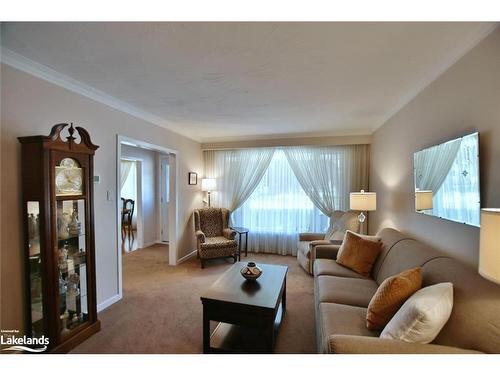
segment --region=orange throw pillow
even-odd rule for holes
[[[396,313],[407,299],[422,287],[422,274],[420,266],[402,272],[399,274],[388,278],[381,283],[371,300],[367,309],[366,324],[368,329],[373,330],[378,330],[383,329]]]
[[[362,275],[367,277],[369,276],[374,263],[382,248],[382,243],[379,241],[368,240],[350,231],[346,231],[344,239],[337,256],[337,263],[342,265]]]

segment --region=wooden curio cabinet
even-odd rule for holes
[[[100,329],[100,323],[97,318],[96,303],[95,252],[93,205],[93,156],[98,147],[93,144],[87,131],[80,127],[73,128],[73,124],[56,124],[48,136],[38,136],[20,137],[22,161],[22,198],[24,230],[24,247],[23,251],[26,261],[26,335],[33,337],[49,337],[48,352],[67,352]]]

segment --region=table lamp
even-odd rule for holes
[[[430,190],[416,190],[415,193],[415,210],[417,211],[421,211],[431,209],[433,208],[433,192]]]
[[[212,190],[213,192],[216,188],[216,179],[214,178],[203,178],[201,182],[201,190],[208,193],[208,206],[209,208],[211,204],[210,195]]]
[[[488,280],[500,284],[500,209],[481,209],[481,216],[480,238],[479,261],[479,274]]]
[[[363,189],[359,192],[350,192],[350,210],[360,211],[358,219],[362,226],[366,218],[366,217],[363,211],[376,211],[376,192],[365,192]]]

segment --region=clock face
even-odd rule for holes
[[[55,180],[56,194],[57,196],[70,195],[79,195],[83,194],[83,175],[82,168],[79,168],[75,160],[70,158],[64,158],[60,163],[60,165],[55,167]]]

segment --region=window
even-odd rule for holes
[[[329,219],[317,209],[303,190],[296,178],[283,151],[278,149],[274,154],[273,158],[264,176],[255,190],[246,202],[234,212],[232,217],[235,225],[250,228],[249,243],[249,248],[255,251],[272,252],[278,252],[284,254],[289,254],[296,250],[299,232],[326,232],[329,224]]]

